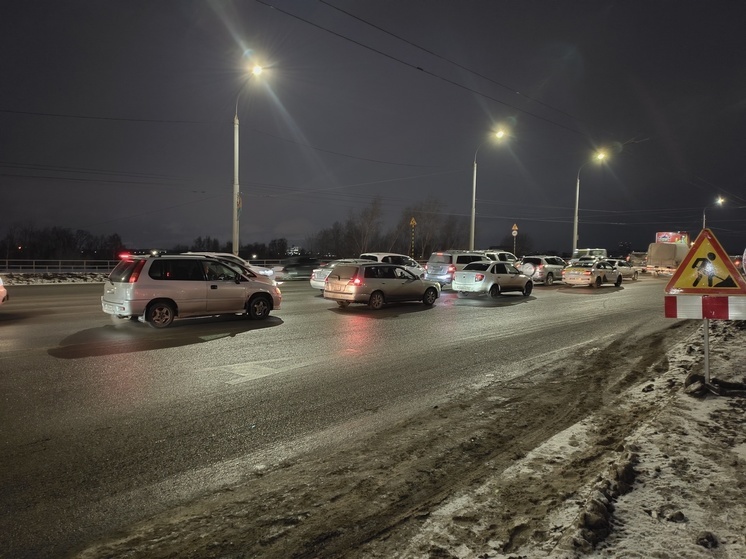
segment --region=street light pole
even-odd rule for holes
[[[239,129],[238,106],[239,98],[244,86],[248,83],[248,80],[239,90],[236,99],[234,118],[234,168],[233,191],[232,218],[232,254],[238,255],[240,246],[239,235],[239,224],[240,214],[242,210],[242,202],[239,185]],[[262,73],[263,68],[257,65],[252,68],[251,75],[256,76]]]
[[[580,188],[580,178],[581,170],[588,164],[592,162],[592,160],[584,163],[579,167],[576,182],[576,193],[574,213],[573,232],[573,237],[571,258],[574,257],[577,251],[578,231],[579,194]],[[605,152],[597,152],[594,157],[595,160],[602,161],[605,157]]]
[[[706,209],[711,206],[705,206],[703,209],[702,218],[703,216],[702,223],[702,229],[704,230],[706,227]],[[719,196],[716,200],[714,205],[713,203],[712,206],[717,205],[722,206],[725,200],[723,197]]]
[[[477,170],[477,154],[480,148],[486,142],[481,142],[475,151],[473,166],[473,177],[472,200],[471,210],[470,233],[469,250],[474,250],[475,240],[476,201]],[[494,138],[501,139],[506,134],[502,129],[494,133]]]

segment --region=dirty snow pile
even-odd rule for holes
[[[453,518],[479,518],[483,501],[492,501],[497,508],[505,485],[531,484],[549,476],[563,475],[558,464],[563,457],[583,456],[588,446],[599,442],[588,434],[597,431],[601,421],[594,415],[555,436],[525,456],[495,480],[489,480],[473,492],[448,501],[432,514],[417,537],[397,557],[420,557],[424,542],[436,543],[443,557],[466,559],[598,559],[602,558],[647,559],[715,558],[746,559],[746,356],[743,351],[746,334],[746,322],[710,322],[710,359],[711,381],[709,388],[703,384],[703,330],[681,344],[669,356],[669,370],[648,383],[631,388],[622,405],[633,422],[641,401],[650,410],[650,398],[654,398],[654,413],[639,423],[591,485],[569,493],[539,530],[527,520],[515,519],[515,537],[524,544],[511,547],[511,553],[501,552],[507,542],[490,540],[490,525],[471,524],[472,538],[486,543],[479,552],[465,546],[454,529]],[[665,390],[685,380],[686,389]]]

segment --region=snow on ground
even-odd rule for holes
[[[637,408],[650,408],[651,397],[658,411],[635,427],[603,471],[598,471],[593,483],[569,494],[567,500],[549,514],[541,528],[515,518],[515,538],[526,542],[517,549],[513,542],[490,540],[491,526],[474,522],[466,539],[455,527],[454,519],[483,518],[486,500],[491,510],[499,507],[504,488],[534,485],[540,480],[562,475],[562,464],[581,463],[594,453],[588,447],[599,443],[592,433],[604,420],[593,415],[563,431],[469,494],[457,496],[432,513],[422,530],[397,557],[431,557],[434,548],[444,556],[462,559],[615,558],[633,559],[746,558],[746,408],[746,357],[743,352],[746,324],[742,322],[711,322],[710,352],[712,383],[718,385],[726,381],[735,383],[729,393],[716,395],[695,382],[685,390],[664,390],[688,376],[691,383],[702,363],[702,330],[669,354],[669,371],[653,380],[627,390],[618,418],[627,416],[634,420]],[[465,540],[486,542],[478,548],[462,545]]]

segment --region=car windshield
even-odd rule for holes
[[[485,271],[491,266],[491,262],[474,262],[465,266],[464,269],[466,271],[476,270],[477,271]]]

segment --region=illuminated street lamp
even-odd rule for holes
[[[241,87],[237,95],[235,108],[234,121],[234,179],[233,184],[232,225],[232,251],[234,255],[238,255],[239,249],[239,221],[242,204],[239,187],[239,130],[238,107],[239,97],[244,87]],[[263,70],[262,66],[256,65],[252,68],[250,76],[257,76],[261,74]],[[248,79],[244,85],[248,84]]]
[[[473,167],[473,188],[471,212],[470,235],[469,250],[474,250],[475,238],[476,201],[477,170],[477,154],[481,146],[488,140],[486,140],[480,144],[475,151]],[[505,132],[503,130],[499,130],[490,136],[491,138],[500,139],[505,136]]]
[[[725,200],[722,196],[718,196],[714,204],[709,205],[704,207],[703,210],[703,214],[702,229],[706,229],[706,209],[709,207],[714,207],[715,205],[722,206]]]
[[[582,164],[578,170],[576,184],[576,195],[574,216],[573,229],[572,258],[574,257],[577,251],[578,231],[578,220],[579,200],[580,178],[581,170],[588,164],[594,161],[602,162],[605,159],[606,155],[603,151],[598,151],[592,159]]]

